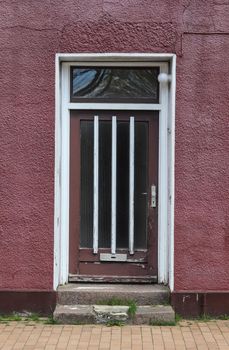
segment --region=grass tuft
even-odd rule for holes
[[[182,317],[178,314],[176,312],[175,317],[175,322],[178,323],[181,321],[182,321]]]
[[[120,321],[116,320],[110,320],[112,321],[108,321],[106,324],[107,327],[111,327],[116,326],[120,327],[124,326],[124,323]]]
[[[174,321],[175,322],[171,321],[161,321],[151,320],[149,323],[149,325],[154,326],[176,326],[176,322]]]
[[[118,306],[129,306],[128,312],[131,317],[134,317],[135,314],[137,309],[137,306],[135,301],[131,299],[121,299],[113,297],[113,298],[105,300],[101,300],[97,301],[96,305],[101,305]]]
[[[217,317],[217,319],[222,320],[229,320],[229,315],[227,314],[223,314],[225,315],[219,315],[221,316]]]
[[[204,314],[196,318],[197,321],[202,322],[207,322],[213,319],[212,317],[207,314]]]
[[[181,316],[178,314],[176,314],[175,317],[176,323],[179,323],[181,321],[201,322],[206,322],[220,320],[229,320],[229,314],[225,314],[217,316],[211,316],[208,314],[204,314],[200,316],[196,317],[193,317],[185,319]]]
[[[29,324],[31,322],[41,323],[46,324],[51,324],[53,325],[58,323],[53,319],[53,317],[52,316],[48,317],[42,317],[38,315],[40,314],[33,313],[26,315],[18,314],[14,313],[16,314],[6,315],[0,315],[0,323],[8,323],[14,321],[22,321]]]
[[[36,322],[40,321],[40,317],[39,315],[35,313],[32,313],[30,314],[24,318],[22,319],[25,321],[32,321]]]
[[[22,319],[22,317],[20,315],[16,314],[12,314],[10,315],[0,315],[0,322],[2,323],[6,323],[12,321],[21,321]]]
[[[131,317],[134,317],[136,313],[137,307],[136,303],[134,301],[130,301],[128,305],[129,306],[128,313]]]

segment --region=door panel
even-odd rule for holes
[[[79,261],[82,262],[93,262],[98,261],[98,259],[97,255],[93,254],[91,254],[91,250],[87,249],[88,248],[84,249],[81,248],[79,251]],[[130,262],[146,262],[148,261],[145,250],[141,250],[143,251],[135,251],[134,256],[134,257],[128,253],[127,254],[127,261]],[[108,249],[100,248],[100,254],[108,254],[110,253],[110,249]],[[118,252],[122,254],[126,253],[126,249],[119,249]]]
[[[90,275],[98,276],[102,275],[119,277],[126,276],[152,276],[154,280],[157,273],[157,208],[151,208],[150,188],[153,183],[157,189],[158,181],[158,111],[72,111],[70,125],[70,266],[70,273],[78,275]],[[111,202],[112,198],[111,185],[111,169],[112,117],[115,113],[117,120],[117,169],[116,194],[117,198],[116,213],[116,238],[117,254],[125,254],[126,262],[111,261],[100,261],[101,252],[111,253]],[[99,160],[98,164],[99,170],[99,218],[98,222],[99,232],[99,254],[93,254],[93,178],[94,147],[93,136],[95,115],[99,117]],[[129,194],[130,168],[129,160],[130,116],[134,117],[134,255],[129,254]]]
[[[101,275],[108,276],[106,275],[117,276],[146,276],[148,275],[147,266],[143,263],[116,263],[118,262],[110,263],[104,263],[102,262],[98,264],[94,263],[90,264],[86,262],[80,262],[79,267],[80,274],[85,275],[85,274],[92,275],[98,275],[103,276]]]

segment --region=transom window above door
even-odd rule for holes
[[[150,103],[159,103],[159,89],[158,76],[160,72],[160,67],[94,67],[72,67],[71,69],[71,80],[70,78],[71,86],[71,102],[108,102],[112,103],[115,102]]]

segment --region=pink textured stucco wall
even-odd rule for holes
[[[175,249],[175,290],[220,289],[229,289],[229,230],[226,218],[229,198],[228,163],[228,142],[229,80],[227,75],[229,70],[229,20],[229,2],[219,0],[176,1],[126,0],[69,0],[65,1],[5,0],[0,3],[0,117],[0,289],[52,289],[53,273],[53,226],[54,204],[54,61],[56,52],[171,52],[177,54],[176,161]]]
[[[228,219],[229,189],[228,167],[229,163],[229,130],[228,126],[229,108],[229,82],[228,78],[229,66],[227,57],[229,52],[229,37],[217,35],[207,36],[198,35],[194,36],[187,35],[183,42],[184,57],[178,60],[177,83],[176,146],[176,176],[175,237],[175,285],[177,289],[229,290],[229,223]]]

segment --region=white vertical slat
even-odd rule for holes
[[[98,116],[94,116],[94,148],[93,157],[94,155],[93,164],[93,168],[94,172],[93,177],[93,253],[96,254],[98,253],[98,226],[99,204],[99,118]]]
[[[176,83],[176,56],[174,55],[172,59],[172,64],[171,69],[172,79],[170,89],[171,87],[170,94],[170,112],[168,115],[169,127],[171,131],[168,135],[169,140],[168,140],[169,160],[170,164],[169,168],[170,170],[168,173],[170,189],[170,201],[167,201],[170,205],[168,225],[169,231],[169,275],[168,279],[169,281],[169,285],[171,292],[174,290],[174,199],[175,185],[174,181],[175,177],[174,172],[175,174],[175,117]]]
[[[69,187],[70,145],[69,139],[70,131],[70,111],[66,107],[66,103],[68,102],[70,82],[69,80],[70,74],[69,68],[64,65],[61,72],[62,78],[62,87],[61,92],[62,96],[61,111],[60,124],[61,132],[60,136],[61,140],[61,158],[59,159],[60,169],[59,177],[60,191],[60,217],[58,221],[60,225],[60,230],[61,234],[60,239],[60,268],[59,283],[62,284],[66,283],[68,281],[69,267],[69,213]]]
[[[162,105],[162,109],[159,113],[159,169],[158,200],[158,230],[159,234],[158,239],[158,279],[159,283],[168,283],[168,257],[169,253],[168,246],[168,204],[170,200],[168,196],[168,137],[169,133],[168,124],[168,83],[160,83],[160,102]],[[160,72],[163,73],[168,74],[168,64],[161,65]]]
[[[135,121],[134,116],[130,117],[130,131],[129,136],[130,134],[129,143],[129,253],[133,255],[134,253],[134,157],[135,151],[134,147],[135,131]]]
[[[117,123],[116,116],[113,116],[112,119],[112,166],[111,183],[112,181],[111,187],[111,191],[112,197],[111,202],[112,200],[111,207],[111,254],[116,254],[116,188],[117,168]]]

